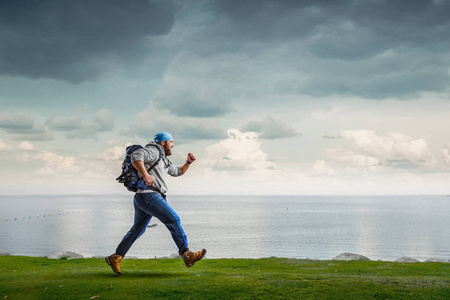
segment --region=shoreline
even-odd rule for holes
[[[400,257],[394,261],[382,260],[372,260],[365,256],[359,254],[344,252],[330,259],[321,259],[299,258],[277,257],[273,257],[247,258],[243,257],[237,258],[209,258],[212,259],[228,259],[232,260],[234,259],[238,260],[242,259],[249,260],[253,260],[273,258],[314,261],[361,261],[388,262],[411,263],[427,263],[431,262],[446,263],[450,263],[450,259],[434,258],[429,258],[423,261],[420,261],[414,258],[408,257]],[[0,253],[0,256],[11,256],[34,257],[38,258],[61,259],[80,259],[103,258],[108,255],[103,256],[97,255],[89,257],[85,257],[82,255],[74,252],[66,251],[60,251],[48,256],[38,256],[22,255],[12,254],[8,252]],[[181,256],[177,254],[171,254],[170,256],[166,256],[150,258],[142,258],[134,256],[128,256],[123,259],[140,259],[144,260],[151,259],[174,259],[181,258]],[[208,257],[203,258],[208,260]]]

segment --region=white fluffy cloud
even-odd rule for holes
[[[336,172],[323,160],[317,160],[314,164],[313,168],[316,173],[320,175],[332,175]]]
[[[334,167],[350,171],[359,171],[376,172],[388,169],[407,169],[432,168],[437,166],[437,161],[431,153],[427,142],[423,139],[414,139],[400,133],[392,132],[381,135],[372,130],[344,130],[339,133],[345,142],[340,148],[328,149],[324,153],[328,163]],[[316,162],[317,166],[321,165]]]
[[[450,146],[450,142],[449,145],[448,145],[442,149],[442,154],[444,162],[448,165],[450,165],[450,152],[449,150]]]
[[[197,160],[190,169],[187,175],[184,175],[181,179],[171,180],[170,185],[171,190],[177,193],[212,194],[261,194],[279,192],[280,188],[278,185],[286,179],[276,165],[262,149],[262,146],[257,134],[253,132],[242,132],[237,129],[229,129],[227,132],[228,137],[205,148],[205,154],[198,156]]]
[[[202,164],[216,170],[260,170],[275,169],[275,164],[269,161],[267,154],[261,150],[261,143],[258,139],[258,135],[252,132],[243,133],[236,129],[229,129],[227,132],[228,138],[206,148],[205,156],[202,160]]]
[[[96,178],[107,176],[113,177],[120,172],[120,166],[125,154],[125,149],[127,145],[119,145],[113,141],[109,143],[106,149],[102,152],[89,154],[73,155],[62,155],[48,151],[35,151],[34,145],[25,141],[19,144],[18,151],[15,155],[15,159],[20,163],[34,164],[36,168],[30,173],[41,176],[58,176],[67,177],[74,176]],[[43,166],[36,165],[35,162],[42,162]],[[0,149],[2,144],[0,139]]]
[[[361,154],[378,158],[385,160],[396,160],[408,160],[412,162],[427,162],[431,164],[435,162],[435,160],[429,151],[428,143],[423,139],[414,139],[399,133],[392,132],[382,136],[371,130],[347,130],[345,131],[341,131],[340,135],[345,139],[351,150]]]
[[[19,144],[19,149],[22,150],[26,151],[30,151],[34,150],[34,146],[33,144],[26,141],[23,141],[23,142]]]
[[[12,151],[12,147],[7,144],[0,139],[0,151]]]
[[[46,151],[42,151],[32,157],[35,160],[42,160],[46,165],[42,168],[38,169],[35,173],[42,176],[55,175],[63,175],[78,173],[80,169],[76,164],[76,160],[74,156],[64,156],[58,155],[54,153]]]

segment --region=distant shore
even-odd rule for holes
[[[358,254],[344,252],[330,259],[311,259],[307,258],[302,260],[321,261],[327,261],[331,260],[338,261],[376,261],[393,262],[410,263],[429,262],[450,263],[450,259],[434,258],[430,258],[423,261],[420,261],[414,258],[408,257],[400,257],[394,261],[380,260],[372,260],[365,256]],[[17,255],[6,252],[0,253],[0,256],[14,256],[37,257],[42,257],[52,259],[72,259],[95,258],[104,258],[106,256],[99,256],[85,257],[82,255],[74,252],[66,251],[60,251],[48,256],[39,256]],[[171,254],[170,256],[155,257],[150,259],[174,259],[182,257],[177,254]],[[126,259],[148,259],[150,258],[143,258],[132,256],[127,256]],[[241,259],[260,259],[258,258],[238,258]],[[205,259],[209,259],[206,256]],[[290,258],[293,259],[298,259],[296,258]]]

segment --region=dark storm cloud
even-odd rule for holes
[[[0,118],[0,129],[1,129],[8,133],[14,134],[14,139],[19,140],[24,140],[47,141],[52,140],[53,138],[52,134],[46,130],[45,126],[41,124],[36,123],[34,119],[31,115],[27,114],[1,113]]]
[[[154,126],[149,129],[151,127],[145,126],[135,125],[129,130],[123,132],[122,134],[128,137],[133,136],[137,136],[141,138],[149,140],[153,140],[153,135],[158,132],[165,131],[170,132],[174,138],[176,144],[192,143],[196,141],[205,140],[214,140],[226,138],[226,133],[223,129],[216,126],[211,126],[211,127],[199,125],[182,124],[182,126],[177,126],[177,124],[160,124]]]
[[[241,131],[247,131],[259,133],[258,134],[260,138],[269,139],[269,140],[287,138],[296,136],[300,135],[295,131],[295,129],[291,127],[279,120],[275,119],[269,115],[262,121],[252,121],[248,123],[241,128]]]
[[[223,139],[227,136],[225,131],[220,125],[215,118],[202,118],[184,117],[171,114],[169,110],[162,110],[158,109],[157,105],[150,104],[148,108],[137,115],[135,121],[129,125],[129,127],[120,131],[119,134],[128,137],[141,137],[145,139],[153,139],[153,136],[158,132],[170,132],[177,144],[188,142],[193,142],[201,140]]]
[[[342,137],[338,135],[339,136],[335,136],[325,135],[321,137],[324,139],[342,139]]]
[[[25,131],[31,131],[35,124],[35,120],[31,115],[25,114],[20,114],[2,113],[0,116],[0,128],[8,132],[12,133],[16,133],[20,132],[21,133]]]
[[[153,2],[145,0],[127,1],[115,0],[111,1],[101,0],[92,1],[88,0],[67,1],[49,0],[19,1],[0,1],[0,74],[24,76],[32,78],[51,78],[73,82],[79,82],[95,79],[106,69],[119,65],[123,62],[142,58],[148,50],[149,44],[148,37],[167,34],[171,29],[174,23],[174,17],[173,6],[164,2]]]
[[[242,60],[227,56],[221,57],[214,59],[205,58],[185,52],[180,52],[172,61],[168,67],[164,75],[162,84],[152,100],[160,110],[168,109],[173,115],[197,118],[205,118],[223,116],[230,112],[234,111],[232,100],[239,92],[238,84],[241,77],[238,73],[243,73],[242,64]]]
[[[343,0],[332,1],[328,0],[301,1],[283,0],[219,0],[214,7],[219,15],[224,15],[233,21],[229,23],[229,30],[234,30],[236,34],[254,38],[258,37],[263,39],[281,37],[295,37],[328,34],[339,34],[339,26],[349,24],[344,33],[351,33],[353,28],[365,29],[384,44],[394,45],[402,43],[413,43],[427,47],[423,42],[444,43],[448,45],[448,41],[443,41],[443,37],[450,37],[448,30],[450,10],[450,2],[445,0],[423,0],[419,1],[403,0],[372,0],[365,1]],[[331,39],[327,39],[332,47],[342,47],[341,42],[338,35]],[[334,52],[325,55],[335,56]],[[368,45],[371,49],[374,45]],[[355,37],[359,40],[362,37]]]
[[[212,7],[220,21],[217,30],[223,38],[223,44],[229,46],[231,40],[236,42],[232,48],[222,47],[235,51],[252,48],[254,54],[263,55],[272,49],[279,47],[284,50],[278,62],[289,61],[291,66],[299,74],[299,81],[292,77],[289,83],[282,82],[280,89],[296,93],[323,96],[339,94],[381,99],[392,97],[403,98],[411,98],[424,91],[444,91],[449,85],[448,69],[450,62],[448,55],[450,48],[450,1],[442,0],[424,1],[390,0],[354,1],[350,0],[320,1],[219,0]]]
[[[50,116],[52,117],[48,118],[45,124],[51,129],[57,131],[71,131],[79,129],[82,125],[82,120],[81,116],[72,116],[68,118],[62,119],[57,119],[56,116]]]
[[[45,124],[52,130],[56,131],[65,132],[65,137],[72,139],[98,139],[98,133],[103,132],[112,131],[114,128],[115,118],[108,109],[102,109],[97,112],[93,118],[86,118],[79,114],[76,114],[66,118],[59,118],[55,115],[48,118]]]

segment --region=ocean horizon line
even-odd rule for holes
[[[173,196],[178,197],[450,197],[450,194],[187,194],[178,193],[174,194],[168,194],[169,197]],[[127,193],[129,194],[123,193],[0,193],[0,197],[11,196],[126,196],[128,195],[133,196],[134,193]]]

